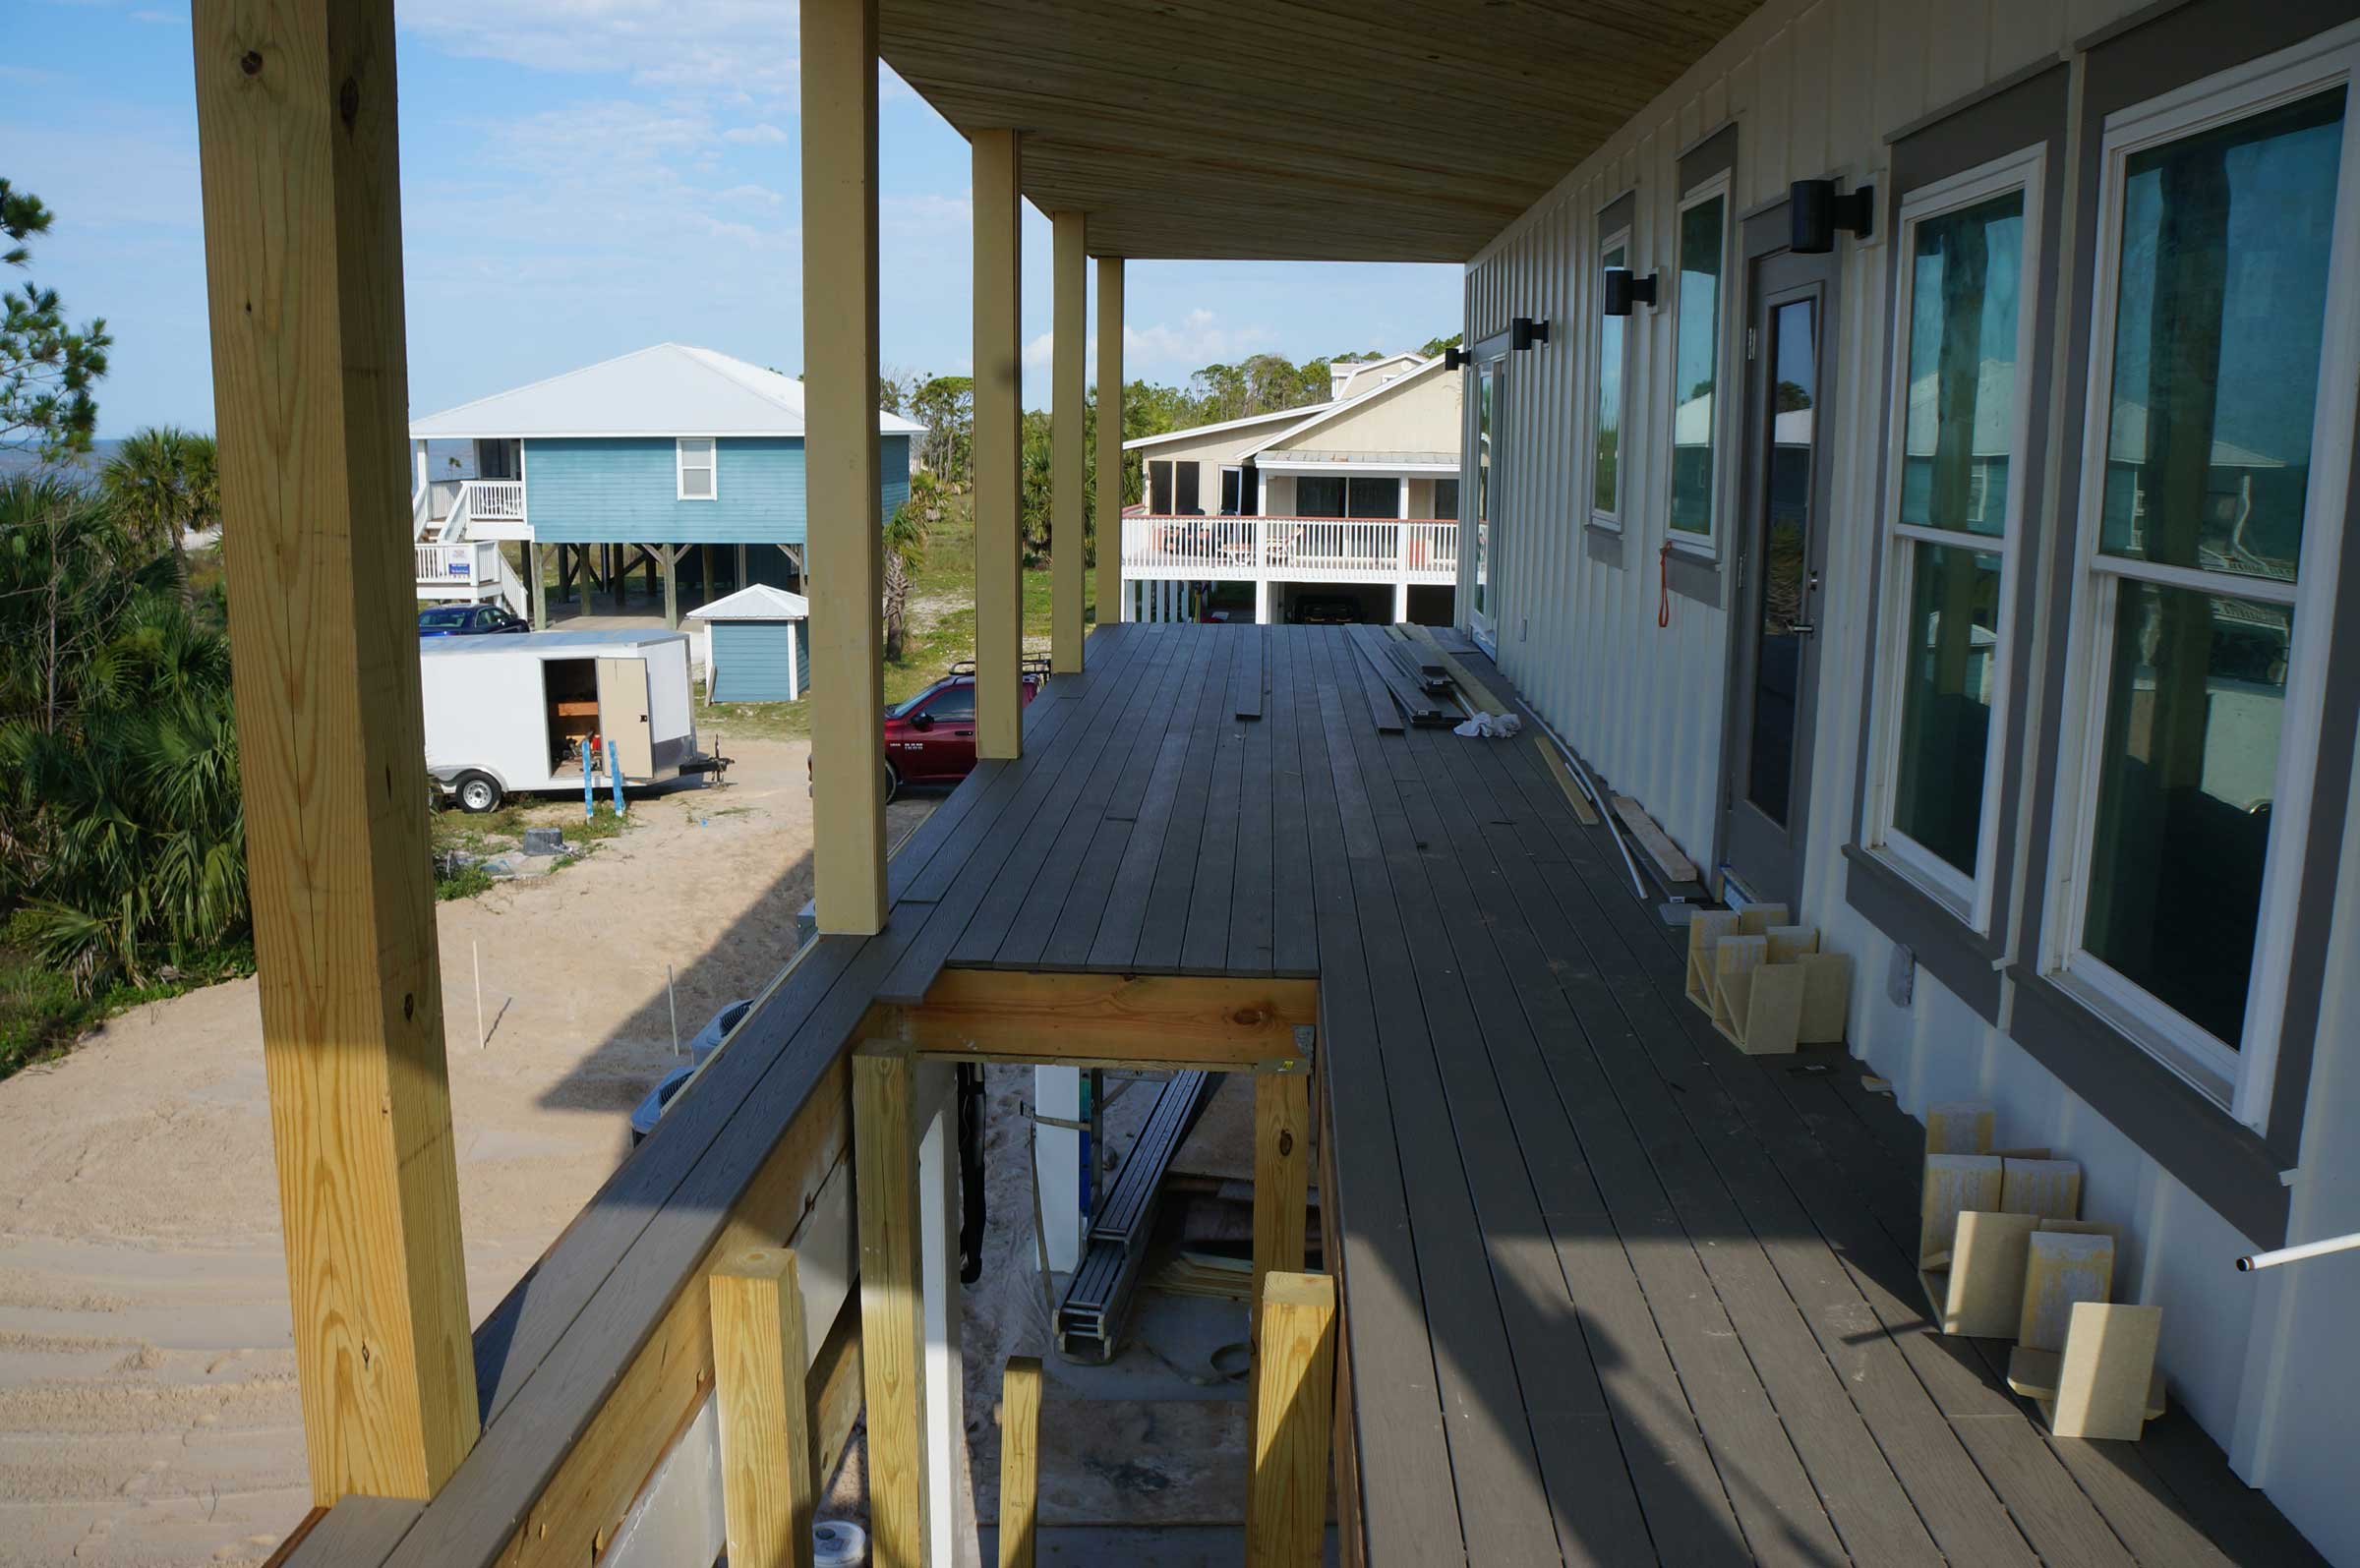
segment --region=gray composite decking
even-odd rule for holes
[[[476,1336],[487,1429],[474,1455],[384,1560],[418,1565],[490,1559],[517,1526],[569,1432],[577,1435],[785,1125],[873,1002],[918,1002],[942,966],[1317,977],[1317,1072],[1331,1173],[1323,1225],[1340,1274],[1369,1560],[1386,1565],[1639,1562],[2179,1564],[2322,1560],[2176,1411],[2134,1445],[2050,1439],[1998,1378],[2005,1349],[1930,1333],[1913,1270],[1921,1132],[1834,1050],[1753,1061],[1727,1047],[1683,997],[1678,941],[1629,891],[1604,830],[1581,827],[1534,748],[1403,725],[1342,628],[1116,625],[1092,634],[1086,673],[1058,677],[1028,711],[1025,759],[979,766],[893,857],[889,925],[875,938],[824,937]]]

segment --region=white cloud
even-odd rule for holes
[[[787,133],[774,124],[763,123],[734,128],[723,133],[722,140],[733,144],[766,145],[781,145],[789,140]]]
[[[1152,369],[1183,376],[1207,365],[1231,361],[1268,343],[1274,335],[1264,326],[1233,327],[1223,325],[1211,311],[1202,308],[1189,312],[1179,323],[1124,324],[1124,355],[1126,378]]]
[[[1026,343],[1022,355],[1023,368],[1028,371],[1046,371],[1052,366],[1054,350],[1054,332],[1043,332]]]
[[[797,8],[771,0],[404,0],[400,25],[456,54],[509,61],[537,71],[610,74],[621,60],[637,85],[693,92],[711,101],[715,92],[793,107],[798,91]]]

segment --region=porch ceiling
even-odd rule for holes
[[[1757,0],[881,0],[880,52],[899,74],[963,132],[1013,127],[1023,131],[1023,193],[1043,211],[1085,210],[1092,254],[1137,258],[1464,261],[1754,9]]]

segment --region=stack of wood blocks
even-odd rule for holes
[[[2081,1167],[2045,1148],[1994,1148],[1995,1112],[1986,1104],[1957,1103],[1929,1106],[1919,1251],[1920,1277],[1942,1333],[2015,1341],[2007,1372],[2011,1388],[2038,1403],[2055,1435],[2131,1440],[2163,1410],[2163,1380],[2154,1364],[2161,1308],[2114,1304],[2109,1300],[2120,1234],[2114,1226],[2080,1219]]]
[[[1789,909],[1784,903],[1762,903],[1736,910],[1697,910],[1690,918],[1685,989],[1688,999],[1711,1016],[1718,1031],[1748,1054],[1788,1054],[1800,1045],[1842,1043],[1852,972],[1848,956],[1821,952],[1816,927],[1788,923]]]

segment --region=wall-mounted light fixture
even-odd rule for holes
[[[1839,197],[1831,179],[1795,181],[1790,185],[1791,250],[1799,254],[1824,254],[1834,251],[1836,231],[1843,230],[1861,240],[1873,233],[1874,188],[1866,185]]]
[[[1654,308],[1658,302],[1658,275],[1652,273],[1643,279],[1636,277],[1628,268],[1605,268],[1604,272],[1602,314],[1617,317],[1628,317],[1636,304]]]
[[[1469,363],[1469,355],[1458,345],[1448,345],[1444,352],[1445,370],[1450,371],[1462,368]]]
[[[1512,350],[1520,351],[1530,349],[1535,343],[1546,343],[1549,339],[1549,323],[1545,320],[1536,321],[1530,319],[1520,317],[1511,319],[1509,330],[1509,345]]]

